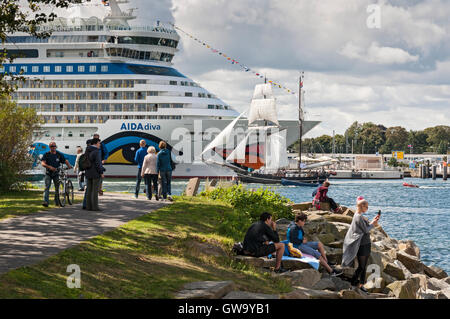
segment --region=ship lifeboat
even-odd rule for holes
[[[420,187],[417,185],[411,184],[404,182],[403,185],[403,186],[407,187],[418,188]]]

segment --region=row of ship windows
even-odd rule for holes
[[[0,67],[0,73],[8,72],[6,73],[19,73],[17,72],[29,73],[28,66],[21,66],[20,69],[13,65],[7,67],[3,66]],[[31,73],[41,73],[39,72],[47,73],[51,73],[51,67],[47,65],[39,66],[41,65],[31,66]],[[78,65],[76,70],[79,72],[88,72],[92,73],[97,72],[97,65],[91,65],[87,67],[84,65]],[[64,67],[65,72],[70,73],[74,72],[74,65],[68,65]],[[63,72],[63,66],[57,65],[54,68],[54,72],[59,73]],[[100,65],[100,72],[108,72],[108,65]]]
[[[146,116],[138,115],[113,115],[105,116],[101,115],[97,116],[86,116],[83,115],[79,116],[42,116],[45,123],[53,124],[76,123],[104,123],[111,118],[112,120],[117,119],[130,120],[134,119],[139,120],[151,119],[174,120],[181,120],[183,116],[177,115],[144,115]],[[50,137],[49,133],[46,133],[46,137]]]
[[[115,37],[103,35],[56,35],[45,38],[41,38],[30,36],[8,36],[5,43],[66,43],[89,42],[103,42],[125,44],[138,44],[149,45],[166,46],[176,48],[178,44],[178,41],[170,39],[151,37],[131,36],[119,36]]]
[[[134,50],[126,48],[107,48],[106,50],[107,56],[118,57],[123,57],[140,60],[151,60],[156,61],[171,62],[174,56],[173,54],[166,53],[162,52],[152,51],[142,51]]]
[[[24,81],[15,81],[10,83],[15,85],[19,88],[134,88],[135,85],[140,84],[151,84],[164,85],[200,87],[196,82],[182,81],[179,82],[172,80],[168,81],[160,80],[42,80],[28,79]]]
[[[88,103],[66,104],[46,104],[42,103],[28,104],[19,103],[20,106],[34,108],[38,112],[156,112],[160,107],[161,109],[168,108],[184,108],[184,104],[174,103],[162,103],[158,104],[152,103],[145,104],[139,103],[134,104],[130,103],[113,104],[105,103]],[[208,109],[228,109],[228,106],[218,105],[208,105]]]
[[[93,91],[76,91],[78,92],[70,91],[66,92],[62,91],[57,92],[12,92],[11,97],[16,100],[89,100],[145,100],[147,96],[183,96],[183,93],[173,93],[154,91],[141,92],[127,91],[116,91],[112,92],[108,91],[103,92]],[[198,98],[213,98],[212,94],[197,93]],[[193,97],[193,92],[185,92],[184,97]]]

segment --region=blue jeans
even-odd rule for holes
[[[142,168],[138,168],[137,178],[136,181],[135,196],[137,197],[139,194],[140,190],[140,186],[142,178],[141,174],[142,170]]]
[[[314,256],[317,259],[321,256],[320,252],[318,250],[318,242],[305,242],[307,243],[303,243],[298,246],[298,249],[303,253]]]
[[[153,191],[154,191],[156,198],[158,198],[158,175],[156,174],[145,174],[144,177],[146,185],[146,194],[148,199],[151,199]]]
[[[168,198],[167,197],[167,195],[171,195],[171,187],[172,171],[160,171],[161,180],[162,188],[162,194],[164,199]]]
[[[53,181],[55,188],[55,203],[57,203],[57,199],[59,196],[59,178],[58,174],[55,174],[55,176],[51,176],[47,174],[46,173],[44,181],[45,183],[44,198],[44,202],[48,204],[49,202],[49,191],[51,186],[51,182]]]

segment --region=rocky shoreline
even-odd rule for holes
[[[337,264],[336,268],[342,269],[343,273],[340,277],[332,277],[321,267],[317,271],[308,264],[297,260],[283,260],[283,266],[292,271],[281,274],[270,273],[274,276],[282,276],[289,279],[293,288],[291,292],[280,295],[268,295],[239,291],[235,291],[233,282],[202,282],[192,283],[182,291],[178,293],[176,297],[185,299],[198,298],[273,299],[450,299],[450,278],[445,271],[437,267],[424,265],[420,258],[420,249],[412,240],[399,240],[392,238],[379,226],[371,230],[372,249],[368,265],[367,282],[365,286],[369,294],[351,286],[348,280],[353,274],[357,266],[357,260],[353,268],[340,266],[343,252],[342,248],[345,235],[351,223],[354,212],[345,207],[342,213],[338,214],[325,210],[315,210],[309,202],[291,205],[294,213],[304,212],[309,216],[304,229],[308,241],[320,241],[324,244],[328,259]],[[233,256],[236,260],[251,265],[264,271],[268,271],[275,266],[275,259],[257,258],[246,256]],[[281,219],[276,222],[281,241],[285,239],[288,225],[292,221],[285,219]]]

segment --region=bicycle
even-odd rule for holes
[[[59,205],[60,207],[64,207],[66,203],[66,198],[69,205],[72,205],[74,201],[74,189],[72,181],[68,178],[68,173],[67,175],[68,168],[59,168],[57,169],[59,176],[59,191],[57,199],[58,199]]]

